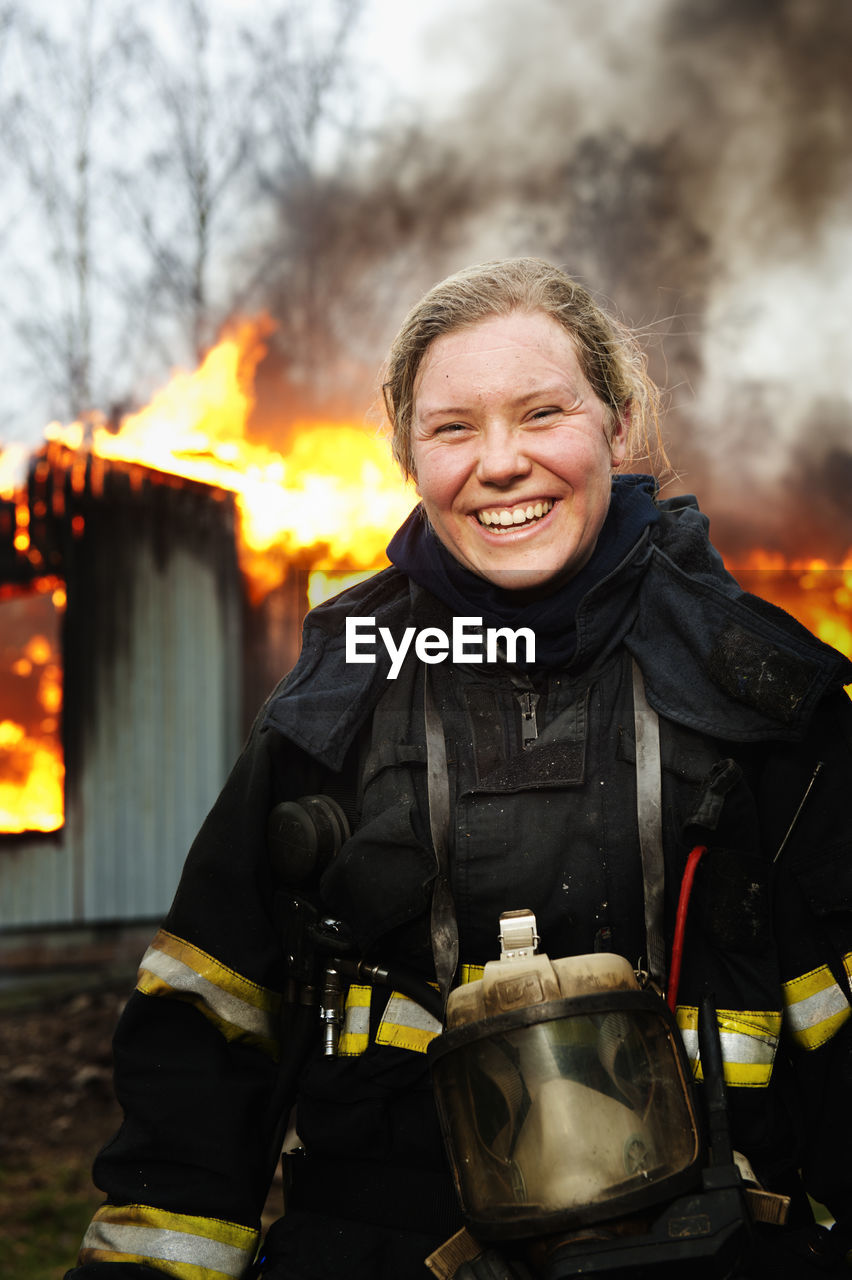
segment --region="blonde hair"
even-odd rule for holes
[[[600,307],[585,288],[552,264],[534,257],[492,261],[461,270],[436,285],[410,310],[390,348],[382,390],[391,429],[393,453],[406,476],[415,476],[411,432],[418,374],[427,351],[437,338],[495,316],[504,316],[516,311],[545,313],[565,328],[572,339],[583,375],[608,411],[607,430],[609,435],[620,418],[627,425],[627,451],[622,465],[625,469],[640,458],[658,457],[667,462],[659,428],[659,391],[647,373],[647,361],[634,332]]]

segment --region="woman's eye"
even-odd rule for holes
[[[549,406],[535,410],[530,415],[531,420],[536,421],[546,420],[559,414],[559,409],[553,406]]]
[[[448,423],[446,424],[442,424],[436,428],[435,434],[458,434],[465,431],[466,429],[465,425],[461,423]]]

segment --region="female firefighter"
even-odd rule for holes
[[[691,498],[660,499],[653,479],[624,472],[655,436],[654,392],[634,338],[556,267],[523,258],[471,267],[436,285],[410,312],[390,352],[384,389],[397,460],[416,482],[421,502],[388,545],[391,567],[308,614],[299,661],[263,707],[244,751],[191,849],[171,911],[146,954],[115,1038],[116,1087],[126,1120],[95,1162],[94,1179],[106,1194],[67,1280],[209,1280],[261,1271],[272,1280],[409,1280],[428,1275],[424,1259],[463,1224],[438,1121],[426,1050],[441,1030],[442,1000],[498,957],[498,917],[526,908],[549,957],[616,955],[672,991],[689,1069],[698,1077],[697,1010],[712,991],[724,1068],[730,1138],[773,1203],[790,1201],[786,1224],[759,1228],[750,1255],[716,1273],[755,1276],[843,1275],[852,1241],[852,1017],[852,846],[848,802],[852,770],[851,664],[774,607],[739,590],[707,538],[707,522]],[[460,1274],[518,1274],[547,1262],[518,1239],[461,1266]],[[286,1210],[259,1250],[260,1215],[286,1128]],[[515,1096],[491,1099],[495,1145],[507,1110],[529,1111],[530,1081]],[[648,1080],[623,1081],[612,1067],[607,1108],[630,1106]],[[615,1020],[597,1051],[598,1072],[626,1042]],[[837,1221],[831,1232],[814,1226],[808,1193]],[[698,847],[687,914],[678,912],[688,861]],[[599,1117],[592,1112],[575,1151],[588,1152]],[[636,1135],[615,1153],[638,1172]]]

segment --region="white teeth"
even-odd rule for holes
[[[523,507],[519,506],[511,509],[484,510],[478,513],[478,519],[484,526],[494,526],[503,528],[521,525],[547,514],[552,509],[553,503],[550,499]]]

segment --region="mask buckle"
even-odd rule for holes
[[[499,918],[500,961],[513,961],[532,957],[535,953],[540,940],[537,930],[537,923],[534,913],[525,909],[503,912]]]

